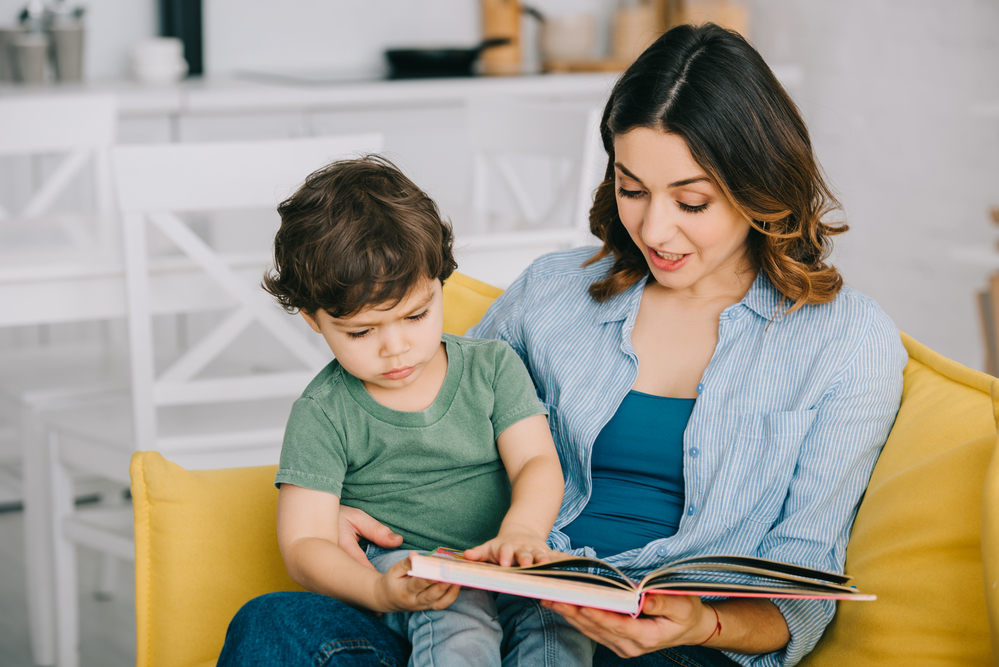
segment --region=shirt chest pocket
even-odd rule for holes
[[[722,477],[729,482],[722,487],[732,509],[732,527],[745,519],[772,525],[778,518],[796,469],[802,445],[815,419],[818,410],[808,410],[740,415],[736,439],[723,468]]]

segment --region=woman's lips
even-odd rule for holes
[[[404,367],[393,369],[381,375],[387,379],[394,380],[404,379],[409,376],[413,371],[415,367]]]
[[[692,254],[678,254],[663,253],[674,257],[678,259],[668,259],[660,255],[656,250],[651,247],[647,247],[650,260],[655,267],[664,271],[673,271],[677,270],[683,266]]]

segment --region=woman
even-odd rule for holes
[[[506,339],[523,359],[546,406],[566,479],[565,500],[550,541],[556,549],[599,556],[639,574],[678,557],[716,553],[750,554],[827,570],[841,570],[855,510],[897,412],[906,357],[893,324],[870,299],[844,286],[838,271],[824,263],[832,236],[847,229],[821,220],[838,206],[823,181],[798,111],[755,50],[736,34],[708,25],[675,27],[660,38],[622,76],[608,99],[600,129],[609,164],[591,211],[591,229],[604,245],[545,256],[533,264],[496,302],[469,335]],[[628,665],[793,665],[814,646],[835,609],[828,601],[732,599],[706,602],[696,597],[653,596],[640,619],[560,604],[542,603],[601,644],[594,664],[608,666],[635,655]],[[340,625],[322,632],[323,647],[382,642],[363,655],[398,661],[400,645],[360,614],[319,599],[310,611]],[[238,652],[241,637],[258,636],[280,602],[266,598],[245,608],[231,625],[226,654]],[[391,547],[383,528],[356,514],[351,518],[359,533]]]

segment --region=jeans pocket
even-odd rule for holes
[[[372,642],[365,638],[350,639],[342,638],[325,643],[317,652],[313,660],[314,667],[331,667],[343,665],[349,665],[353,667],[397,667],[401,664],[396,659],[397,655],[379,649]]]

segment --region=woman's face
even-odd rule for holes
[[[631,237],[645,255],[652,274],[659,284],[671,289],[699,294],[727,288],[744,268],[750,224],[728,201],[692,157],[684,139],[676,135],[649,128],[637,128],[615,137],[616,198],[620,218]]]

